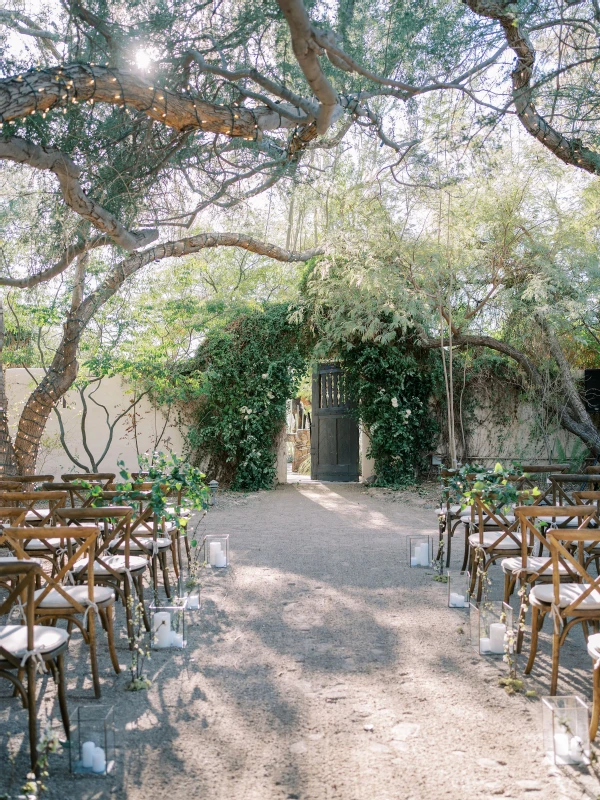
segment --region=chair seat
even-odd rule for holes
[[[39,605],[38,608],[72,608],[65,599],[56,589],[52,589]],[[88,586],[84,584],[75,586],[63,586],[64,591],[77,602],[85,606],[89,603],[88,596]],[[112,589],[102,586],[93,586],[93,602],[97,604],[109,604],[115,601],[115,595]],[[36,600],[41,595],[44,590],[36,590],[34,596]]]
[[[588,639],[587,646],[588,654],[595,660],[600,659],[600,633],[590,635]]]
[[[53,653],[64,646],[69,641],[69,635],[67,631],[61,628],[35,625],[33,629],[34,639],[34,649],[45,657],[52,657]],[[22,658],[27,651],[27,625],[6,625],[0,627],[0,647],[16,658]]]
[[[31,510],[27,511],[25,515],[25,521],[30,522],[41,521],[46,520],[50,513],[48,510],[43,509],[39,509],[37,513]]]
[[[518,540],[519,544],[509,535],[494,545],[499,538],[502,532],[489,531],[484,531],[482,545],[485,549],[494,546],[494,549],[501,550],[516,550],[520,549],[520,535],[518,531],[513,532],[513,536]],[[469,542],[470,546],[475,547],[480,544],[480,540],[479,533],[469,535]]]
[[[190,509],[186,508],[182,508],[177,516],[182,517],[189,517],[191,513]],[[165,510],[168,514],[175,515],[177,512],[175,506],[167,506]],[[460,506],[456,506],[457,509],[460,509]],[[441,513],[445,513],[445,511]]]
[[[33,550],[42,550],[47,551],[48,547],[45,542],[37,539],[33,539],[26,543],[24,547],[25,551]],[[60,547],[66,545],[66,540],[62,540],[59,538],[49,538],[45,540],[53,547]]]
[[[112,555],[110,556],[101,556],[102,560],[115,571],[124,574],[126,573],[125,555]],[[145,557],[135,556],[130,556],[129,563],[129,572],[135,572],[147,568],[148,562]],[[111,574],[102,564],[96,561],[94,564],[94,575],[107,575]],[[73,566],[73,572],[77,574],[87,569],[87,558],[79,561]]]
[[[507,514],[500,517],[502,522],[506,521],[509,525],[515,522],[515,518],[514,514]],[[471,514],[470,513],[466,514],[461,514],[461,522],[469,524],[472,522]],[[498,525],[493,520],[485,521],[485,528],[498,528]],[[476,515],[474,524],[478,526],[478,516]]]
[[[451,504],[449,510],[450,516],[458,516],[461,510],[460,504]],[[437,516],[444,516],[448,513],[448,509],[444,506],[436,509]],[[189,509],[187,513],[182,513],[181,516],[189,516]]]
[[[566,607],[580,596],[589,586],[589,584],[565,584],[560,585],[560,600],[559,605],[562,609]],[[552,584],[541,584],[533,587],[529,596],[531,602],[538,605],[542,604],[551,605],[554,601],[554,588]],[[583,610],[600,610],[600,592],[596,590],[589,594],[577,608]]]
[[[130,551],[142,552],[142,546],[151,551],[153,544],[153,537],[148,537],[138,536],[138,543],[132,539],[130,542]],[[164,537],[157,537],[156,541],[158,546],[159,550],[163,550],[170,549],[171,545],[171,539]],[[126,546],[125,542],[122,542],[117,549],[119,551],[124,551]]]
[[[538,573],[543,565],[547,564],[540,574],[552,574],[553,570],[553,563],[548,563],[549,557],[538,557],[528,556],[526,564],[526,568],[527,573]],[[522,568],[522,559],[518,557],[512,557],[502,560],[501,565],[502,570],[506,573],[513,573],[514,570]],[[559,574],[564,575],[569,574],[566,568],[563,564],[559,564]]]

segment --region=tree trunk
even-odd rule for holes
[[[3,305],[0,300],[0,475],[15,475],[17,470],[14,450],[8,424],[8,402],[6,392],[5,375],[3,359],[3,351],[5,334]]]

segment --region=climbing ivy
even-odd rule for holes
[[[284,302],[246,309],[223,327],[211,331],[200,347],[192,367],[201,377],[200,396],[194,410],[194,423],[189,433],[189,440],[198,460],[208,460],[207,473],[236,490],[245,491],[272,488],[276,476],[275,443],[285,421],[286,400],[293,396],[307,364],[307,346],[302,336],[300,327],[290,322],[290,306]]]
[[[396,487],[412,483],[425,465],[425,457],[434,447],[439,429],[437,421],[429,402],[439,383],[439,359],[435,353],[413,351],[408,345],[399,343],[383,345],[371,343],[359,344],[343,354],[343,365],[346,370],[349,392],[356,402],[354,413],[364,426],[369,435],[371,443],[368,455],[375,460],[376,485]]]

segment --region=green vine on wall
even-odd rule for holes
[[[380,345],[365,342],[344,353],[343,364],[347,374],[348,389],[356,404],[355,414],[365,427],[371,442],[368,454],[375,462],[376,485],[396,487],[414,483],[418,473],[425,467],[425,456],[434,448],[439,429],[438,424],[430,405],[430,399],[439,380],[439,361],[435,354],[412,351],[408,345],[401,343]]]
[[[247,309],[226,326],[210,332],[198,351],[193,367],[202,377],[201,392],[194,411],[194,423],[189,434],[190,444],[198,459],[208,459],[207,474],[237,491],[251,491],[272,488],[276,477],[276,440],[285,422],[286,400],[293,396],[307,365],[306,348],[300,327],[289,321],[290,309],[288,304],[279,303]]]

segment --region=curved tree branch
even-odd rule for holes
[[[533,100],[533,88],[531,84],[536,56],[535,50],[521,24],[514,4],[498,0],[462,0],[474,13],[497,21],[502,28],[507,43],[516,55],[517,63],[512,73],[512,96],[518,118],[526,130],[531,135],[564,162],[594,174],[600,174],[600,153],[586,147],[575,137],[569,138],[550,125],[536,109]]]
[[[75,258],[84,253],[90,250],[110,244],[112,240],[108,236],[103,236],[91,241],[84,241],[67,248],[59,261],[54,265],[34,275],[23,278],[12,278],[0,276],[0,286],[8,286],[16,288],[31,288],[60,274],[68,268]]]
[[[130,232],[108,211],[86,195],[79,182],[80,170],[70,158],[58,150],[43,148],[19,137],[0,140],[0,159],[12,161],[21,164],[26,164],[38,170],[53,172],[57,177],[65,201],[75,212],[89,221],[95,227],[105,233],[117,244],[129,251],[133,251],[150,243],[158,237],[158,230],[149,229],[138,232]]]
[[[319,101],[320,107],[317,117],[317,134],[324,134],[331,125],[338,102],[338,96],[323,72],[318,57],[325,52],[317,42],[312,25],[304,4],[303,0],[278,0],[278,4],[282,11],[289,26],[293,50],[297,60],[313,92]]]
[[[178,131],[190,130],[202,130],[234,137],[257,139],[261,131],[295,128],[309,121],[308,116],[300,109],[292,120],[267,107],[259,106],[251,109],[208,102],[184,92],[176,93],[151,84],[150,80],[127,72],[102,66],[75,63],[51,69],[36,69],[0,81],[0,124],[38,112],[45,113],[52,109],[65,106],[69,103],[101,102],[122,107],[128,106],[139,110],[161,123]]]

